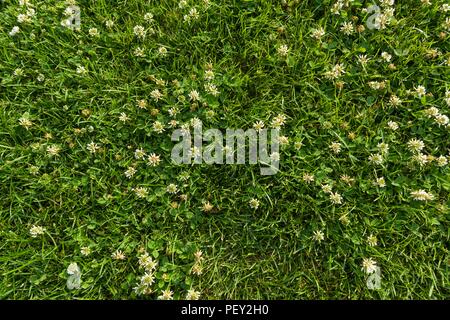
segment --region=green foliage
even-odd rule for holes
[[[373,1],[354,1],[333,15],[334,1],[209,1],[188,1],[184,8],[176,0],[146,1],[77,1],[81,11],[81,29],[77,31],[61,26],[67,2],[30,0],[36,12],[29,23],[17,23],[17,16],[28,10],[13,0],[0,1],[0,222],[0,299],[156,299],[164,289],[173,290],[175,299],[184,299],[189,289],[199,291],[202,299],[449,299],[450,175],[448,165],[437,166],[437,157],[449,158],[449,126],[440,125],[424,111],[436,106],[442,114],[450,117],[448,21],[450,14],[441,9],[445,1],[434,1],[428,6],[417,1],[396,1],[393,21],[382,30],[366,28],[368,14],[363,11]],[[172,148],[170,120],[177,119],[177,127],[196,118],[203,120],[203,128],[250,128],[257,121],[263,121],[267,128],[280,113],[288,117],[280,132],[290,140],[281,149],[280,173],[261,177],[258,165],[174,165],[169,157]],[[146,251],[157,264],[152,294],[138,296],[134,290],[145,271],[138,259]],[[361,262],[371,257],[381,269],[381,289],[369,291]],[[66,268],[75,261],[81,269],[81,289],[68,291]],[[412,139],[423,140],[428,163],[419,166],[407,144]],[[369,161],[370,155],[380,153],[379,142],[390,145],[380,166]],[[430,201],[415,201],[410,192],[424,189],[435,197]],[[342,197],[342,204],[332,202],[322,187],[328,184]],[[331,80],[325,75],[340,63],[346,72]],[[343,22],[353,22],[354,30],[349,36],[340,31]],[[147,155],[160,155],[160,165],[148,165]],[[142,39],[134,34],[136,24],[144,27],[147,35]],[[320,26],[326,31],[320,40],[310,36]],[[35,225],[46,229],[34,238],[29,231]],[[166,131],[159,133],[153,130],[155,121],[162,122]],[[195,7],[200,18],[183,19]],[[204,88],[209,82],[217,86],[218,95]],[[329,147],[333,142],[340,143],[340,153],[334,153]],[[149,193],[140,199],[135,192],[139,186]],[[397,107],[390,103],[393,94],[403,101]],[[146,151],[145,159],[135,158],[137,148]],[[169,183],[177,185],[177,194],[166,192]],[[201,101],[193,101],[188,94],[197,90]],[[130,179],[124,175],[130,166],[137,170]],[[249,206],[250,199],[260,200],[257,210]],[[366,238],[376,236],[378,245],[370,246]],[[304,181],[305,173],[315,176],[311,184]],[[8,32],[18,25],[21,31],[12,37]],[[214,73],[213,80],[204,78],[209,67]],[[425,86],[427,94],[418,96],[417,87]],[[368,85],[372,80],[382,84],[379,90]],[[111,257],[119,250],[126,258],[122,260]],[[398,123],[398,130],[389,129],[389,121]],[[373,183],[383,176],[386,187]],[[359,63],[361,54],[369,59],[366,65]],[[153,13],[153,21],[145,21],[144,14]],[[192,272],[199,264],[203,272],[199,275]],[[287,45],[287,56],[282,55],[280,46]],[[318,231],[323,232],[323,241],[315,240]],[[163,94],[159,100],[154,98],[154,89]],[[147,101],[144,109],[138,106],[139,99]],[[391,55],[391,60],[382,58],[382,51]],[[174,117],[170,115],[175,107],[180,112]],[[53,145],[61,149],[51,156]],[[194,256],[201,249],[203,260]],[[123,112],[130,120],[120,121]],[[144,56],[135,56],[139,47]],[[81,254],[88,247],[91,254]]]

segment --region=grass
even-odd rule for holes
[[[67,2],[30,0],[36,12],[29,23],[17,23],[17,16],[28,9],[13,0],[0,1],[0,299],[156,299],[164,289],[172,289],[174,299],[185,299],[189,289],[200,293],[200,299],[450,299],[449,267],[450,173],[447,163],[439,167],[437,159],[449,160],[449,125],[439,125],[434,117],[427,116],[426,110],[433,106],[449,117],[449,28],[444,25],[450,14],[441,8],[445,1],[434,1],[428,6],[419,1],[396,1],[394,19],[382,30],[366,28],[368,1],[353,1],[336,15],[330,11],[336,1],[209,1],[190,1],[181,9],[178,1],[105,0],[77,1],[81,14],[81,28],[78,32],[60,25]],[[177,119],[178,127],[196,117],[203,121],[203,128],[250,128],[257,121],[264,121],[267,128],[279,113],[288,118],[280,133],[290,140],[280,151],[280,171],[274,176],[261,176],[258,165],[174,165],[169,157],[172,148],[170,120]],[[157,263],[148,295],[134,291],[145,271],[138,259],[146,251]],[[381,288],[369,291],[362,262],[369,257],[381,268]],[[67,289],[68,266],[75,261],[81,270],[81,288],[74,290]],[[412,139],[423,140],[427,163],[420,165],[407,143]],[[150,166],[133,154],[139,148],[162,157],[159,166]],[[219,95],[205,91],[207,63],[211,63]],[[379,142],[390,145],[381,165],[371,164],[368,157],[379,152]],[[415,201],[410,192],[423,189],[435,196],[431,201]],[[342,204],[334,204],[322,187],[328,183],[342,198]],[[325,74],[338,63],[344,66],[345,74],[330,80]],[[340,31],[343,22],[353,22],[354,30],[349,36]],[[143,40],[133,34],[135,25],[144,26],[147,33]],[[148,195],[139,199],[132,188],[147,187]],[[320,40],[311,36],[312,29],[322,27],[325,33]],[[164,124],[166,131],[157,134],[152,126],[156,120]],[[183,20],[192,8],[197,8],[199,19]],[[32,226],[42,226],[45,231],[34,238],[30,233]],[[376,90],[367,85],[371,81],[381,81],[385,88]],[[178,185],[178,194],[170,194],[165,189],[171,183]],[[189,101],[192,89],[200,93],[200,102]],[[124,173],[131,165],[138,171],[129,180]],[[164,96],[157,102],[150,93],[157,88]],[[393,94],[403,101],[398,107],[389,102]],[[341,151],[335,154],[329,147],[334,142],[340,143]],[[53,144],[61,148],[56,156],[47,151]],[[380,176],[385,178],[385,188],[373,184]],[[123,260],[111,257],[118,249],[126,256]],[[92,141],[100,147],[94,154],[87,147]],[[277,48],[287,44],[287,56],[281,56]],[[249,200],[259,199],[259,208],[251,209]],[[368,245],[369,234],[377,237],[376,246]],[[389,120],[398,123],[398,130],[388,129]],[[314,175],[314,182],[305,183],[304,174]],[[366,55],[369,61],[363,66],[357,56]],[[420,96],[416,88],[424,85],[427,94]],[[138,108],[137,100],[147,100],[146,108]],[[118,119],[123,111],[130,119],[124,123]],[[145,21],[144,14],[153,13],[153,22]],[[143,49],[144,57],[135,56],[136,47]],[[169,115],[173,106],[180,110],[176,117]],[[17,25],[21,31],[12,36],[8,33]],[[392,55],[389,62],[382,57],[382,51]],[[97,28],[98,36],[90,36],[90,28]],[[323,240],[314,236],[316,231],[323,231]],[[88,247],[91,253],[85,256],[81,248]],[[341,175],[347,175],[354,180],[345,182]],[[166,56],[159,52],[160,46],[167,49]],[[111,28],[105,24],[109,19],[115,23]],[[81,65],[87,73],[76,73]],[[214,207],[204,211],[207,201]],[[201,249],[202,259],[193,254]],[[23,118],[33,122],[28,128]],[[355,31],[362,24],[366,30]]]

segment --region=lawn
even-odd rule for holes
[[[0,299],[450,299],[450,168],[450,3],[442,0],[387,0],[373,1],[285,0],[92,0],[2,0],[0,8]],[[279,162],[279,171],[271,175],[261,174],[262,164],[178,164],[172,160],[174,130],[193,131],[201,122],[203,129],[279,129]]]

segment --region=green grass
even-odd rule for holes
[[[342,23],[355,20],[354,26],[365,25],[368,15],[362,11],[371,1],[354,1],[337,15],[330,13],[335,1],[265,1],[211,0],[209,5],[191,0],[181,9],[176,1],[115,0],[77,1],[81,11],[81,30],[74,31],[60,25],[66,5],[63,1],[30,1],[37,12],[30,23],[17,23],[17,15],[26,11],[16,0],[0,1],[0,299],[155,299],[168,287],[177,299],[185,299],[189,288],[201,292],[201,299],[449,299],[450,173],[448,165],[439,167],[435,159],[420,167],[406,144],[414,138],[424,141],[423,154],[450,159],[450,126],[439,125],[423,111],[434,106],[444,115],[450,116],[446,93],[450,89],[449,30],[443,24],[450,14],[440,9],[445,1],[433,1],[429,7],[420,1],[396,1],[393,21],[383,30],[369,29],[346,36],[340,29]],[[175,118],[181,125],[196,117],[203,121],[203,128],[249,128],[260,119],[268,128],[273,118],[282,113],[288,117],[281,131],[290,141],[281,148],[280,173],[261,177],[258,165],[172,165],[170,155],[172,147],[169,109],[176,106],[180,112]],[[133,289],[144,272],[137,260],[144,250],[158,262],[151,294],[138,296]],[[381,269],[381,289],[369,291],[361,262],[371,257]],[[81,289],[67,290],[68,265],[75,261],[81,269]],[[133,155],[138,147],[161,156],[161,163],[153,168]],[[373,165],[368,159],[382,141],[390,146],[383,165]],[[206,93],[204,74],[211,62],[219,95]],[[333,204],[321,187],[327,183],[344,198],[341,204]],[[332,81],[323,75],[339,62],[344,65],[346,73]],[[409,193],[422,189],[434,194],[434,201],[415,201]],[[192,274],[197,250],[203,251],[202,275]],[[182,18],[195,6],[201,18],[187,23]],[[143,25],[148,33],[142,41],[132,33],[135,25]],[[311,37],[311,29],[321,27],[326,31],[321,41]],[[190,103],[188,93],[196,89],[201,95],[200,103]],[[384,90],[370,89],[368,82],[386,80]],[[34,225],[46,228],[44,234],[32,238],[30,228]],[[132,189],[146,186],[149,195],[141,200]],[[151,127],[156,120],[165,124],[165,131],[159,135]],[[46,148],[57,144],[61,149],[58,156],[50,156]],[[277,48],[285,43],[289,49],[287,57],[278,56]],[[341,152],[335,155],[328,146],[335,141],[341,143]],[[388,103],[393,93],[403,101],[397,108]],[[165,96],[156,102],[150,94],[157,87]],[[132,165],[138,172],[129,180],[123,173]],[[28,130],[18,122],[22,116],[33,121]],[[179,187],[176,196],[165,191],[171,182]],[[428,94],[419,98],[414,90],[423,84]],[[93,141],[101,147],[94,155],[86,147]],[[368,246],[367,237],[372,234],[379,240],[376,246]],[[116,261],[111,255],[120,249],[127,257]],[[305,173],[313,174],[316,180],[309,184],[302,180]],[[258,210],[248,206],[252,197],[261,201]],[[370,59],[364,68],[357,60],[362,53]],[[378,177],[385,177],[385,188],[373,185]],[[137,100],[147,99],[147,109],[137,108]],[[323,241],[313,240],[315,230],[324,233]],[[394,131],[386,127],[389,121],[395,121],[400,127]],[[201,209],[206,201],[215,207],[208,213]],[[152,12],[154,21],[149,23],[143,19],[146,12]],[[382,59],[382,51],[393,55],[390,63]],[[134,56],[136,47],[144,49],[145,57]],[[341,180],[343,174],[355,179],[351,185]],[[21,31],[12,37],[8,34],[16,24]],[[131,119],[127,122],[118,121],[122,111]],[[89,28],[98,28],[99,36],[89,36]],[[87,68],[85,76],[76,72],[78,65]],[[92,252],[85,257],[80,248],[89,246]],[[167,48],[167,56],[157,53],[160,46]],[[106,20],[114,20],[113,28],[105,27]],[[430,57],[431,48],[440,51],[436,57]],[[163,79],[165,85],[155,83],[154,79]],[[19,67],[24,75],[13,75]],[[304,144],[300,149],[293,144],[300,141]],[[38,82],[38,74],[46,76]]]

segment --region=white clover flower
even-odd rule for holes
[[[111,256],[113,258],[111,259],[118,260],[125,260],[126,258],[125,254],[120,250],[116,250],[118,251],[113,252]]]
[[[128,121],[129,120],[131,119],[127,116],[127,114],[123,112],[121,112],[119,117],[119,121],[124,122]]]
[[[377,246],[378,242],[377,237],[371,234],[367,237],[367,242],[369,245],[370,246],[375,247],[373,246]]]
[[[447,17],[443,23],[442,22],[442,26],[448,30],[450,30],[450,17]]]
[[[204,212],[208,212],[213,211],[211,210],[215,207],[209,202],[210,201],[203,203],[202,209]]]
[[[188,94],[191,101],[198,101],[200,100],[200,96],[197,90],[193,90]]]
[[[278,140],[280,145],[284,146],[289,144],[289,138],[285,136],[281,135],[283,136],[279,136]]]
[[[86,74],[87,72],[86,68],[82,66],[78,66],[76,70],[76,73],[82,75]]]
[[[88,31],[89,35],[95,37],[99,35],[99,32],[97,28],[90,28]]]
[[[427,109],[426,108],[425,113],[429,118],[438,116],[439,114],[440,116],[440,112],[438,108],[435,107],[431,107]]]
[[[81,271],[77,263],[74,262],[69,265],[67,269],[67,273],[69,276],[67,280],[67,286],[69,290],[78,289],[80,289],[81,283]]]
[[[137,106],[142,109],[145,109],[147,106],[147,101],[144,99],[139,100],[137,102]]]
[[[388,124],[388,128],[394,131],[398,129],[399,127],[397,123],[393,121],[389,121]]]
[[[205,87],[205,91],[206,91],[214,96],[218,96],[220,92],[218,90],[216,85],[211,83],[206,83],[204,87]]]
[[[324,240],[324,235],[323,231],[319,230],[315,230],[313,233],[313,239],[316,241],[320,242]]]
[[[161,133],[165,131],[164,126],[161,122],[157,121],[155,121],[152,126],[153,126],[153,130],[158,133]]]
[[[159,101],[163,96],[163,94],[158,90],[160,89],[154,89],[150,94],[152,98],[156,101]]]
[[[282,45],[277,48],[277,52],[280,57],[284,57],[288,55],[289,51],[289,50],[288,46],[284,44],[285,45]]]
[[[368,83],[369,87],[373,89],[374,90],[381,90],[385,89],[386,85],[386,81],[371,81],[369,82]]]
[[[139,265],[144,268],[147,272],[151,272],[155,270],[157,268],[158,262],[153,260],[153,258],[146,252],[141,255],[138,258]]]
[[[209,69],[207,71],[206,69],[204,76],[205,80],[209,81],[213,80],[215,76],[213,71]]]
[[[168,51],[167,52],[167,48],[161,46],[161,47],[158,48],[158,53],[162,56],[166,56]]]
[[[392,54],[391,56],[390,54],[386,52],[382,52],[381,56],[386,62],[390,62],[392,58]]]
[[[171,117],[175,117],[179,112],[178,108],[176,107],[171,107],[168,111],[168,112]]]
[[[155,278],[154,274],[150,272],[146,272],[141,278],[141,285],[146,286],[150,286],[155,282]]]
[[[311,37],[315,38],[316,40],[320,40],[325,34],[325,32],[323,28],[322,27],[318,27],[320,28],[312,29],[311,33]]]
[[[258,121],[253,124],[253,128],[258,132],[259,132],[263,129],[265,125],[263,121]]]
[[[308,183],[308,184],[313,182],[315,178],[313,177],[315,176],[308,173],[304,173],[302,177],[302,180],[307,183]]]
[[[107,20],[105,23],[106,27],[108,28],[112,28],[114,25],[114,21],[110,20]]]
[[[24,75],[24,73],[23,69],[19,68],[16,68],[13,73],[14,76],[19,77]]]
[[[35,166],[30,166],[29,170],[30,174],[35,175],[37,175],[39,171],[39,167]]]
[[[425,146],[424,142],[421,140],[413,138],[408,141],[407,146],[411,152],[417,153],[421,151],[422,151]]]
[[[332,72],[336,78],[341,76],[346,73],[345,69],[343,64],[337,64],[333,66],[332,71]]]
[[[403,101],[394,94],[392,95],[391,95],[389,100],[389,104],[395,107],[400,106],[402,102]]]
[[[74,262],[70,264],[67,269],[67,273],[70,275],[73,275],[80,274],[80,269],[78,265],[76,265],[78,264]]]
[[[197,20],[199,18],[199,14],[196,8],[191,8],[189,12],[189,17],[194,20]]]
[[[329,196],[330,199],[333,204],[342,204],[343,199],[341,195],[339,193],[335,192],[336,193],[331,192]]]
[[[352,185],[355,181],[355,179],[351,177],[346,174],[342,175],[341,175],[340,179],[344,182],[348,184],[348,185]]]
[[[22,23],[27,23],[31,22],[31,17],[26,14],[19,14],[17,17],[17,22]]]
[[[35,9],[31,8],[28,8],[26,12],[26,15],[30,17],[30,18],[35,16],[36,12],[35,13]]]
[[[342,8],[343,10],[344,5],[343,1],[338,1],[336,2],[335,2],[331,9],[331,12],[335,15],[340,15],[341,13]]]
[[[144,27],[140,25],[136,25],[133,29],[133,33],[138,37],[140,38],[144,38],[146,33],[146,32]]]
[[[375,261],[371,258],[364,258],[362,264],[362,270],[366,272],[368,274],[374,273],[377,269],[377,265],[376,261]]]
[[[421,97],[425,95],[427,91],[426,92],[426,88],[422,85],[420,85],[415,88],[416,94],[419,96],[417,97]]]
[[[189,290],[188,291],[186,296],[186,300],[199,300],[201,293],[192,289],[191,289]]]
[[[34,238],[40,235],[45,234],[43,233],[47,230],[44,227],[33,225],[30,229],[29,231],[31,236]]]
[[[142,48],[138,47],[134,50],[134,55],[137,57],[144,57],[145,55],[144,50]]]
[[[249,202],[250,208],[255,209],[255,210],[259,208],[260,204],[260,201],[258,199],[252,198]]]
[[[323,192],[328,193],[332,193],[332,186],[329,184],[325,184],[327,185],[322,185],[322,187],[321,187]]]
[[[153,22],[154,15],[151,13],[146,13],[144,16],[144,20],[149,23]]]
[[[179,8],[181,8],[181,9],[187,6],[187,0],[180,0],[178,4]]]
[[[158,300],[173,300],[173,291],[172,291],[168,289],[162,291],[160,296],[157,297]]]
[[[92,253],[90,252],[92,251],[90,247],[84,246],[86,247],[82,247],[80,250],[81,254],[85,256],[87,256]]]
[[[19,117],[19,121],[18,119],[20,125],[24,127],[24,128],[28,130],[29,128],[33,126],[33,122],[27,117],[21,117],[20,119]]]
[[[18,33],[20,32],[20,28],[18,26],[14,26],[10,32],[9,33],[10,36],[14,36]]]
[[[346,35],[350,35],[354,33],[354,26],[352,22],[345,22],[341,24],[341,26],[340,31],[344,33]]]
[[[386,187],[385,177],[384,179],[384,177],[379,177],[381,178],[377,178],[374,184],[379,187],[382,188]]]
[[[419,201],[429,201],[434,200],[434,195],[425,191],[426,190],[415,190],[417,191],[412,191],[410,194],[413,199]]]
[[[194,257],[196,261],[200,261],[204,259],[203,254],[204,253],[200,250],[198,250],[194,253]]]
[[[443,125],[441,126],[445,126],[449,123],[449,119],[446,115],[440,114],[435,117],[435,121],[439,126]]]
[[[377,165],[381,165],[384,161],[384,160],[381,154],[371,154],[369,157],[369,161]]]
[[[160,161],[160,156],[153,153],[149,155],[147,159],[147,164],[151,166],[156,166],[160,163],[161,159]]]
[[[420,153],[422,152],[417,152],[419,153],[414,154],[413,159],[413,161],[417,162],[420,166],[422,166],[426,165],[429,161],[429,157],[427,155]]]
[[[336,154],[340,153],[342,144],[338,142],[334,142],[328,147]]]
[[[53,146],[48,146],[47,149],[47,153],[51,156],[57,156],[59,153],[61,149],[58,145],[51,145]]]
[[[441,5],[440,10],[443,12],[449,12],[450,10],[450,4],[445,3]]]
[[[379,143],[378,145],[377,143],[377,148],[380,150],[381,154],[385,154],[388,153],[389,149],[389,144],[385,143]]]
[[[129,179],[133,177],[137,171],[135,168],[130,166],[130,168],[129,166],[125,172],[125,176]]]
[[[278,129],[285,124],[286,118],[287,117],[283,114],[280,114],[275,117],[274,118],[271,123],[272,128],[277,129]]]
[[[272,152],[269,157],[270,157],[270,160],[274,162],[278,162],[280,159],[280,154],[277,152]]]
[[[93,142],[92,142],[88,144],[87,145],[87,150],[91,153],[93,154],[97,152],[100,148],[100,147],[97,143]]]
[[[383,6],[393,6],[394,4],[394,0],[380,0],[380,4]]]
[[[69,7],[68,7],[64,10],[63,14],[66,16],[70,16],[74,14],[74,12],[73,8]]]
[[[171,194],[176,194],[178,192],[178,188],[176,184],[175,184],[172,183],[167,186],[166,191]]]

